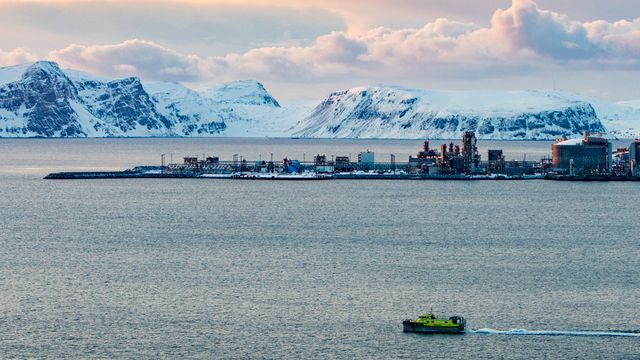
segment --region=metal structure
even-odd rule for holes
[[[486,170],[491,173],[501,174],[505,172],[505,158],[503,152],[503,150],[499,149],[489,149],[488,152],[488,160]]]
[[[630,146],[629,151],[629,167],[631,176],[640,176],[640,139],[636,139]]]
[[[477,172],[480,159],[477,148],[477,139],[474,132],[469,131],[465,131],[462,138],[462,152],[461,152],[463,163],[463,172],[466,174],[472,174]]]

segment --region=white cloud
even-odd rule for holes
[[[531,0],[513,0],[512,6],[505,10],[498,10],[494,13],[491,24],[491,31],[505,38],[515,49],[528,48],[542,55],[558,59],[582,58],[595,56],[602,50],[588,38],[586,27],[581,23],[569,20],[568,16],[549,11],[539,9],[537,5]]]
[[[18,48],[8,51],[4,51],[0,48],[0,66],[7,66],[36,61],[37,57],[28,50],[23,48]]]
[[[622,20],[612,23],[600,20],[584,24],[588,33],[588,37],[598,44],[604,49],[615,54],[626,55],[630,58],[635,58],[636,62],[640,54],[640,17],[632,21]]]

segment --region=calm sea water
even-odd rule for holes
[[[640,358],[640,336],[598,336],[592,331],[640,331],[640,183],[619,183],[391,181],[261,182],[182,179],[44,181],[41,177],[51,171],[90,169],[118,169],[159,162],[159,154],[216,154],[228,158],[237,153],[247,157],[312,157],[316,152],[339,155],[370,149],[383,157],[393,152],[399,161],[420,147],[420,141],[377,140],[168,139],[4,140],[0,141],[0,357],[5,358],[154,358],[158,357],[221,358]],[[473,333],[457,336],[403,334],[400,321],[432,308],[439,314],[462,313],[472,329],[548,331],[555,336]],[[483,156],[488,148],[503,148],[509,157],[534,159],[549,152],[549,142],[481,142]],[[567,331],[583,331],[582,336],[568,336]]]

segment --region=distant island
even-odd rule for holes
[[[204,137],[217,136],[339,138],[457,139],[466,131],[472,131],[480,140],[552,140],[562,136],[580,136],[581,132],[607,133],[610,138],[631,138],[640,136],[640,103],[632,102],[617,103],[560,91],[450,91],[385,87],[360,87],[332,93],[320,101],[296,101],[282,102],[275,99],[260,82],[252,80],[236,81],[213,88],[195,91],[177,83],[153,82],[143,83],[139,78],[108,79],[72,70],[63,70],[54,62],[40,61],[34,63],[0,68],[0,137]]]

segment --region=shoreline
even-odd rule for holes
[[[173,179],[182,178],[210,180],[241,180],[264,181],[311,181],[334,180],[390,180],[457,181],[509,181],[542,180],[584,182],[598,182],[621,181],[627,182],[640,181],[640,177],[599,175],[581,176],[553,175],[536,175],[510,176],[501,174],[485,175],[443,175],[437,176],[431,175],[401,174],[351,173],[322,174],[308,173],[299,174],[263,173],[239,173],[217,174],[181,173],[138,172],[130,170],[123,171],[85,172],[65,172],[51,173],[44,177],[45,180],[85,180],[108,179]]]

